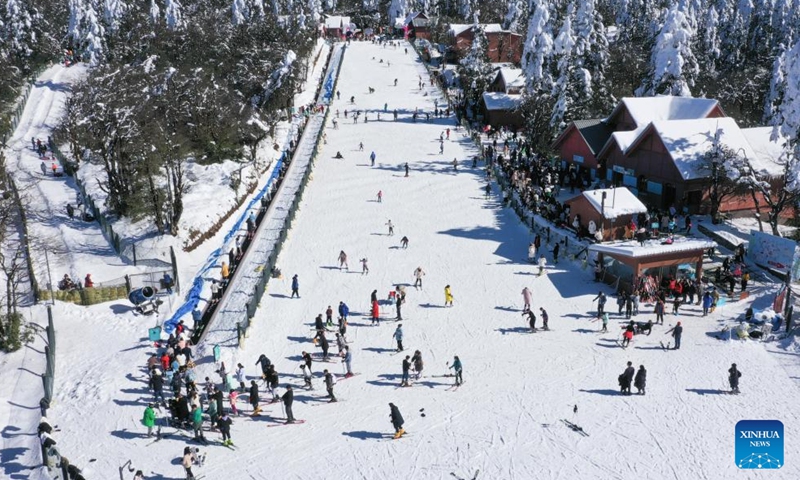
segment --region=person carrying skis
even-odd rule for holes
[[[409,381],[409,373],[411,366],[410,356],[406,355],[402,363],[402,370],[401,387],[406,387],[410,386]]]
[[[324,372],[324,379],[329,399],[329,403],[333,403],[337,402],[333,389],[336,382],[335,376],[326,369],[325,368]]]
[[[530,310],[531,297],[531,293],[530,289],[526,286],[527,287],[524,287],[521,293],[522,293],[524,304],[523,308],[523,312]]]
[[[446,285],[445,290],[444,288],[445,300],[445,306],[453,306],[453,296],[451,290],[450,285]]]
[[[548,315],[546,311],[543,307],[540,307],[540,313],[542,317],[543,323],[543,330],[547,331],[549,330],[548,323],[548,319],[549,319]]]
[[[593,302],[596,301],[598,302],[598,307],[597,314],[598,318],[602,316],[604,312],[604,309],[607,299],[606,295],[601,291],[600,291],[597,296],[593,299]]]
[[[535,328],[537,318],[536,317],[532,310],[525,310],[522,314],[523,316],[527,315],[528,319],[528,322],[532,332],[536,332],[536,326]]]
[[[545,257],[542,253],[539,258],[538,262],[539,272],[539,276],[543,276],[545,268],[547,262]]]
[[[397,352],[403,351],[404,349],[402,344],[403,338],[402,324],[399,324],[393,334],[393,339],[395,339],[397,343]]]
[[[454,369],[455,375],[455,386],[460,386],[463,382],[463,369],[462,364],[458,356],[454,356],[454,360],[452,365],[447,368],[450,369]]]
[[[635,370],[632,366],[632,362],[628,360],[626,370],[618,378],[621,389],[620,392],[624,395],[631,395],[630,388],[635,374]]]
[[[232,419],[226,414],[228,413],[223,413],[221,418],[217,421],[217,425],[222,435],[222,441],[223,445],[231,446],[233,445],[230,432],[230,428],[232,423]]]
[[[344,355],[343,357],[346,368],[347,373],[345,374],[345,378],[349,378],[354,375],[352,371],[351,365],[352,359],[352,353],[349,348],[349,346],[344,346]]]
[[[147,427],[147,436],[150,437],[152,436],[152,430],[155,425],[155,419],[156,421],[155,413],[153,408],[156,404],[150,403],[146,408],[144,412],[142,422],[145,427]]]
[[[287,419],[286,424],[294,423],[296,421],[293,415],[292,407],[294,394],[293,389],[291,385],[286,385],[286,391],[281,398],[283,402]]]
[[[291,288],[292,292],[291,293],[291,297],[289,298],[294,298],[296,295],[299,299],[300,298],[299,293],[299,281],[298,276],[299,275],[295,274],[292,279]]]
[[[422,278],[425,274],[425,273],[419,265],[415,270],[413,276],[414,274],[415,279],[414,286],[416,288],[422,288]]]
[[[645,395],[646,381],[646,375],[647,373],[645,367],[642,365],[640,365],[639,369],[636,373],[634,381],[634,385],[637,389],[637,394],[641,395]]]
[[[341,270],[343,266],[344,266],[347,271],[349,271],[349,267],[347,263],[347,257],[346,253],[342,250],[338,256],[339,268]]]
[[[397,406],[396,407],[393,403],[389,403],[390,409],[390,416],[393,428],[395,429],[395,433],[394,438],[396,439],[402,436],[405,432],[403,428],[404,420]]]
[[[741,373],[738,369],[736,364],[734,362],[731,367],[728,371],[729,375],[729,382],[731,389],[731,394],[740,394],[739,387],[739,378],[741,377]]]
[[[267,375],[268,368],[271,364],[271,362],[268,357],[264,354],[262,353],[258,358],[256,365],[260,364],[262,372],[262,378],[266,378],[266,373]]]

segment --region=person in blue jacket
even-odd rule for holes
[[[349,314],[349,307],[342,301],[340,301],[338,309],[339,316],[346,322]]]
[[[713,303],[713,298],[710,292],[706,291],[703,297],[702,304],[703,312],[703,316],[706,316]]]
[[[454,369],[455,373],[455,385],[459,386],[463,383],[462,370],[462,364],[458,356],[454,356],[453,364],[448,368]]]
[[[289,298],[294,298],[296,295],[299,299],[299,281],[298,276],[299,275],[295,274],[292,279],[291,289],[292,289],[291,297]]]

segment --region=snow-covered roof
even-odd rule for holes
[[[646,128],[640,128],[635,130],[629,131],[621,131],[612,133],[611,137],[617,144],[622,152],[625,152],[635,141],[639,136]]]
[[[457,36],[472,28],[474,24],[452,24],[451,23],[449,33],[454,36]],[[504,31],[501,25],[496,23],[490,24],[481,24],[481,25],[486,33],[498,33]]]
[[[413,12],[408,14],[403,23],[403,25],[412,23],[414,19],[420,15],[424,15],[424,13],[420,12]]]
[[[483,98],[487,110],[514,110],[520,106],[522,99],[522,95],[511,95],[499,92],[483,92]]]
[[[683,178],[689,180],[707,177],[709,172],[702,169],[702,159],[714,145],[715,136],[719,131],[719,142],[733,151],[743,151],[748,159],[753,159],[757,156],[733,118],[727,117],[716,118],[685,120],[661,121],[652,122],[653,127],[663,143]]]
[[[665,120],[675,120],[704,119],[718,104],[717,100],[704,98],[681,97],[675,96],[657,96],[655,97],[624,97],[612,113],[611,118],[624,106],[632,117],[637,126],[641,128],[654,121]]]
[[[585,197],[596,211],[602,213],[605,218],[610,219],[614,219],[624,215],[629,215],[647,212],[647,207],[626,187],[617,188],[590,190],[582,192],[582,196]],[[603,206],[603,193],[607,195]]]
[[[328,16],[325,20],[325,27],[332,29],[341,28],[346,29],[350,24],[350,17],[338,16]]]
[[[525,78],[521,69],[517,68],[508,68],[504,67],[500,69],[499,75],[503,75],[502,76],[505,82],[506,88],[512,87],[516,87],[520,88],[524,86],[525,82]]]
[[[755,158],[747,158],[755,171],[763,173],[770,176],[778,176],[782,174],[783,168],[780,162],[781,158],[784,153],[783,142],[783,138],[776,141],[771,140],[771,136],[773,131],[773,127],[756,127],[752,128],[741,129],[741,133],[743,134],[755,153]]]
[[[664,254],[705,250],[718,245],[714,242],[709,240],[695,239],[691,239],[684,237],[674,237],[672,244],[662,244],[662,240],[646,240],[643,247],[637,240],[630,240],[611,243],[602,243],[589,245],[588,250],[591,252],[599,252],[628,257],[638,258]]]

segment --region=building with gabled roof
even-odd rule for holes
[[[495,63],[506,62],[519,65],[522,55],[524,38],[520,35],[502,28],[501,24],[481,24],[485,32],[488,44],[487,53],[490,62]],[[472,45],[474,34],[472,30],[473,24],[451,24],[448,32],[450,46],[456,57],[461,58],[467,54]]]

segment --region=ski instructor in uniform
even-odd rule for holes
[[[391,420],[392,424],[395,429],[395,433],[394,438],[399,438],[404,432],[403,426],[404,422],[403,418],[397,406],[396,407],[393,403],[389,403],[391,415]]]

